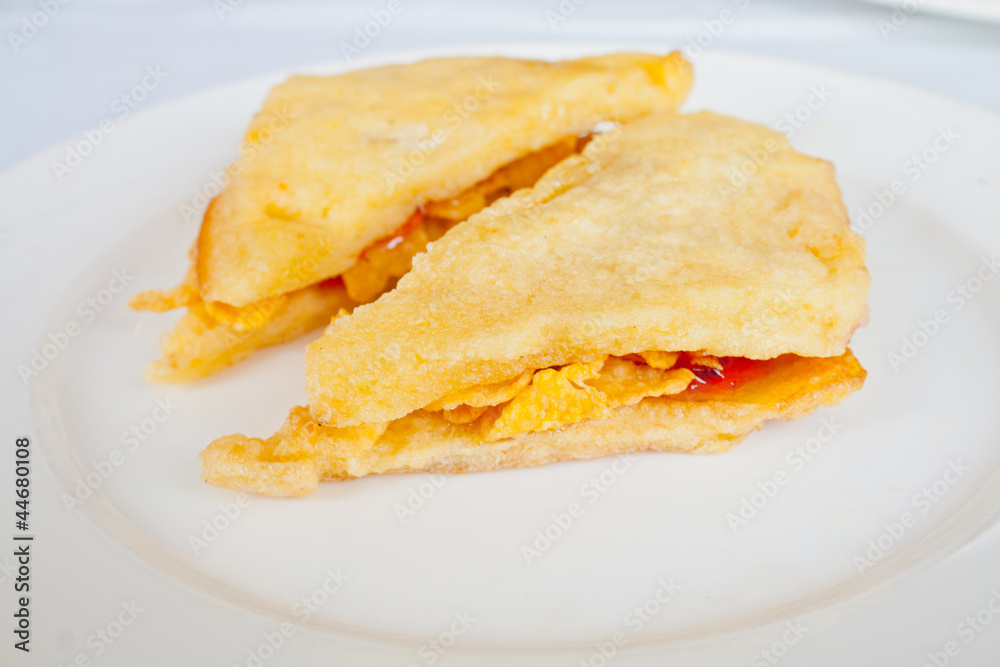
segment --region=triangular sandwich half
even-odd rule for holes
[[[499,201],[433,243],[391,293],[336,320],[306,351],[309,408],[295,408],[281,431],[266,441],[238,435],[220,438],[202,453],[206,482],[271,495],[302,495],[322,481],[401,471],[465,472],[638,451],[722,451],[769,419],[791,419],[839,402],[862,385],[865,373],[846,346],[854,330],[866,320],[869,283],[862,239],[851,231],[831,164],[793,151],[784,137],[757,125],[705,112],[691,115],[664,113],[634,121],[599,137],[547,173],[534,187]]]
[[[606,121],[625,121],[653,112],[676,109],[691,87],[691,66],[677,53],[664,56],[622,53],[557,63],[501,58],[447,58],[352,72],[330,77],[295,77],[273,89],[246,134],[238,160],[226,171],[231,181],[209,205],[192,255],[192,267],[182,285],[171,290],[144,292],[132,300],[133,309],[160,311],[185,306],[190,310],[163,343],[163,359],[148,366],[146,378],[155,382],[177,382],[202,377],[238,361],[259,348],[284,341],[327,323],[333,313],[376,298],[410,268],[410,259],[447,230],[496,199],[532,184],[549,168],[581,147],[587,134]]]

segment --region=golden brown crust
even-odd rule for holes
[[[423,202],[454,196],[505,164],[568,135],[583,133],[602,120],[625,120],[659,110],[674,109],[683,101],[691,84],[691,66],[677,53],[669,55],[618,54],[554,63],[503,58],[449,58],[357,71],[330,77],[294,77],[272,90],[247,132],[239,160],[230,168],[231,182],[215,200],[198,237],[197,274],[204,299],[240,306],[341,274],[370,243],[394,231]]]
[[[447,229],[498,197],[534,182],[552,164],[577,149],[578,133],[604,118],[628,118],[660,108],[676,108],[692,83],[690,66],[678,53],[667,56],[620,54],[554,64],[497,58],[449,59],[357,72],[338,77],[296,77],[273,90],[247,132],[239,160],[228,168],[232,183],[210,203],[192,252],[192,268],[181,287],[137,294],[130,303],[133,308],[159,312],[187,305],[191,310],[164,341],[164,359],[149,365],[146,376],[156,382],[179,382],[204,376],[247,357],[255,349],[290,340],[309,327],[326,325],[336,309],[374,300],[410,268],[410,258]],[[314,308],[318,300],[296,298],[280,319],[246,337],[230,320],[272,309],[272,300],[314,288],[318,281],[341,272],[354,304],[334,302],[325,316]],[[427,147],[413,132],[433,121],[449,123],[447,144],[420,150],[420,177],[401,177],[392,163],[407,146]],[[437,107],[464,84],[479,85],[478,76],[498,76],[501,90],[491,90],[474,115],[462,109],[457,129],[448,114],[457,111]],[[373,249],[368,240],[397,230],[400,222],[425,202],[431,219],[404,242],[355,264],[363,248]],[[507,156],[516,158],[490,173],[491,166]],[[489,176],[476,183],[479,172]]]
[[[585,140],[573,135],[503,167],[453,200],[429,203],[426,209],[441,217],[427,218],[419,209],[401,229],[367,249],[360,259],[338,278],[343,281],[349,301],[334,295],[319,283],[285,295],[277,295],[240,307],[202,300],[196,274],[197,244],[190,250],[193,263],[181,285],[167,290],[151,290],[134,295],[128,303],[133,310],[161,312],[187,306],[191,311],[163,341],[165,358],[147,366],[147,378],[154,382],[181,382],[206,376],[244,359],[257,349],[291,340],[312,328],[323,326],[341,309],[351,310],[355,304],[370,302],[395,285],[396,280],[410,270],[412,257],[424,251],[428,243],[439,238],[448,230],[499,197],[532,185],[543,173],[577,149]],[[211,224],[214,201],[207,210],[205,224]],[[279,317],[265,328],[263,317]]]
[[[808,356],[839,356],[865,313],[870,279],[864,265],[864,240],[852,232],[830,164],[795,152],[783,137],[759,125],[704,112],[690,115],[661,114],[636,120],[592,141],[582,153],[555,166],[534,187],[498,201],[436,241],[391,292],[332,325],[306,352],[310,412],[323,423],[338,426],[391,421],[465,387],[502,382],[526,371],[651,350],[699,350],[711,355],[768,359],[788,352]],[[743,181],[734,178],[741,170],[753,172]]]
[[[341,429],[319,426],[303,407],[293,409],[282,429],[266,441],[235,434],[218,439],[202,452],[203,480],[217,486],[272,496],[301,496],[312,492],[320,481],[349,479],[374,474],[401,472],[461,473],[540,465],[565,460],[593,458],[638,451],[723,452],[769,419],[795,419],[822,405],[836,405],[863,385],[865,373],[849,350],[839,357],[811,358],[786,355],[764,363],[764,367],[736,389],[720,388],[661,398],[647,398],[636,404],[616,409],[610,417],[579,422],[561,430],[527,433],[496,442],[484,442],[477,427],[450,423],[439,414],[419,411],[386,425],[370,425]]]
[[[189,309],[170,332],[161,339],[162,358],[147,365],[144,376],[150,383],[174,383],[187,382],[205,377],[244,360],[260,348],[287,342],[329,323],[331,316],[342,309],[349,311],[355,306],[340,282],[314,285],[292,293],[260,301],[255,309],[250,309],[236,322],[229,324],[218,321],[200,300],[187,304]]]
[[[131,296],[128,303],[128,307],[133,310],[160,313],[183,307],[188,307],[201,302],[200,294],[193,265],[188,271],[184,279],[180,285],[164,290],[147,290]]]

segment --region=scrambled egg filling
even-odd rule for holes
[[[445,419],[456,424],[476,424],[488,443],[521,433],[549,430],[584,420],[609,416],[615,408],[637,403],[644,398],[677,394],[685,390],[698,377],[690,367],[677,367],[682,353],[650,351],[624,357],[608,356],[592,362],[579,362],[560,367],[528,371],[512,379],[492,384],[474,386],[453,392],[426,406],[425,411],[440,412]],[[714,356],[693,353],[688,355],[685,366],[723,371],[722,362]]]
[[[588,138],[567,137],[559,141],[516,160],[498,170],[488,177],[451,199],[428,202],[414,213],[393,235],[375,242],[364,251],[356,263],[340,276],[350,298],[358,303],[368,303],[394,287],[396,281],[410,270],[414,256],[424,251],[429,243],[441,237],[451,228],[497,200],[519,189],[531,186],[552,166],[582,149]],[[151,290],[135,295],[130,302],[132,309],[160,312],[186,306],[209,326],[220,324],[241,331],[249,331],[260,327],[272,320],[288,295],[277,295],[240,307],[218,302],[206,302],[202,300],[195,272],[191,267],[181,285],[167,290]],[[300,292],[320,289],[321,283],[303,288]]]

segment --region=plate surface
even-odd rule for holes
[[[1000,23],[1000,0],[924,0],[904,2],[900,0],[865,0],[863,1],[895,8],[903,8],[904,12],[908,14],[913,13],[915,7],[922,11],[959,18]]]
[[[304,402],[302,350],[308,338],[261,353],[236,368],[190,386],[156,388],[141,381],[142,365],[157,354],[156,339],[174,318],[133,313],[124,308],[128,293],[179,282],[196,228],[182,212],[212,190],[213,175],[232,158],[246,122],[278,75],[238,84],[134,115],[58,189],[31,191],[13,170],[1,182],[12,216],[42,197],[51,203],[25,236],[39,243],[68,223],[88,233],[77,262],[66,254],[51,283],[28,283],[19,298],[53,305],[37,323],[41,371],[27,380],[37,439],[74,512],[85,513],[138,556],[197,588],[246,608],[336,634],[419,646],[430,638],[460,637],[456,650],[588,651],[620,632],[630,645],[698,642],[794,616],[817,614],[956,549],[991,524],[1000,494],[1000,452],[996,450],[1000,320],[996,306],[998,165],[989,147],[1000,145],[1000,118],[974,108],[894,84],[815,67],[710,50],[695,59],[696,88],[685,110],[710,109],[763,123],[789,133],[796,148],[834,162],[851,217],[868,239],[868,265],[873,277],[870,324],[857,332],[852,347],[870,374],[865,388],[842,405],[792,423],[771,423],[725,456],[646,455],[456,477],[386,476],[324,486],[305,500],[250,498],[201,484],[197,452],[216,436],[234,432],[269,436],[292,406]],[[553,58],[615,50],[616,45],[533,45],[412,52],[363,64],[472,52]],[[67,211],[50,198],[88,193],[85,203]],[[584,508],[577,518],[566,517],[572,502]]]

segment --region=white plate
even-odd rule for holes
[[[901,9],[905,14],[911,14],[918,10],[952,17],[991,22],[1000,22],[1000,0],[909,0],[905,2],[901,0],[864,0],[864,1],[897,9]]]
[[[905,192],[867,224],[872,320],[851,345],[870,374],[865,388],[842,405],[792,423],[772,423],[725,456],[636,455],[624,466],[603,460],[457,477],[387,476],[325,486],[306,499],[244,498],[200,483],[197,452],[214,437],[231,432],[270,435],[292,405],[302,403],[303,340],[261,353],[241,366],[187,387],[149,387],[139,374],[174,317],[134,314],[125,308],[126,294],[179,281],[196,228],[179,213],[233,156],[243,129],[267,90],[285,74],[223,88],[149,110],[120,124],[60,185],[46,170],[67,151],[57,147],[0,178],[2,219],[12,221],[3,276],[20,326],[6,335],[24,365],[72,321],[81,329],[26,386],[36,441],[61,488],[72,495],[97,467],[112,473],[91,479],[97,489],[75,509],[132,551],[118,554],[123,564],[141,559],[212,598],[280,620],[301,621],[341,648],[360,640],[404,652],[416,664],[430,664],[429,639],[461,635],[446,657],[520,654],[574,665],[621,632],[616,661],[638,648],[699,655],[794,617],[817,626],[901,572],[939,560],[992,525],[1000,496],[1000,452],[996,450],[1000,324],[992,281],[959,308],[954,289],[972,279],[1000,242],[996,220],[1000,172],[993,151],[1000,142],[1000,118],[911,88],[815,67],[710,50],[695,61],[697,86],[685,109],[707,108],[790,130],[797,148],[833,161],[853,219],[862,207],[878,214],[877,199],[898,179]],[[472,52],[556,58],[624,48],[662,50],[659,45],[535,44],[400,54],[363,64]],[[916,356],[894,369],[888,355],[900,351],[903,336],[922,344]],[[762,505],[744,527],[730,528],[745,499]],[[551,526],[576,501],[584,511],[565,531]],[[818,445],[832,419],[837,433],[807,460],[796,449]],[[123,293],[105,291],[117,271],[134,276]],[[322,592],[332,570],[350,577],[334,594]],[[928,337],[919,333],[940,309],[948,321]],[[422,507],[401,522],[399,509],[422,493]],[[154,422],[158,401],[173,406],[163,423]],[[561,534],[544,551],[536,530]],[[665,605],[661,580],[681,587]],[[927,171],[913,170],[912,156],[926,152]],[[142,435],[132,452],[125,433],[135,426]],[[306,613],[300,601],[308,595],[323,603]],[[180,625],[168,613],[160,620],[165,633]],[[524,546],[544,552],[527,563]],[[454,615],[475,617],[467,631]],[[65,647],[52,660],[69,660],[73,652]],[[933,504],[914,497],[929,488]],[[192,537],[208,542],[194,553]],[[584,486],[601,477],[608,487]],[[761,488],[775,492],[762,503]]]

